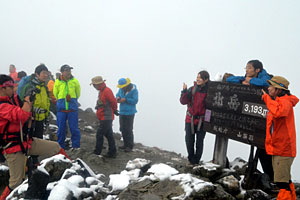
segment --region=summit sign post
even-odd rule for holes
[[[205,131],[212,133],[225,138],[232,139],[237,141],[264,149],[265,134],[266,128],[266,118],[268,110],[261,98],[262,94],[261,87],[250,85],[251,86],[246,85],[218,82],[210,82],[208,86],[208,92],[206,100],[206,110],[204,122],[204,127]]]

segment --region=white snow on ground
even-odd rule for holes
[[[172,176],[170,178],[171,181],[179,181],[181,186],[185,192],[185,195],[183,196],[175,197],[171,199],[184,199],[191,195],[192,191],[197,191],[196,192],[208,185],[214,186],[213,185],[213,184],[209,182],[206,182],[200,179],[194,177],[190,174],[180,174]]]
[[[207,163],[202,163],[204,164],[200,166],[203,166],[206,170],[210,171],[215,170],[221,166],[210,162],[205,162]]]
[[[140,158],[137,158],[133,160],[129,160],[127,163],[126,168],[128,170],[137,169],[137,168],[139,169],[148,164],[152,161]]]
[[[178,174],[178,171],[176,169],[169,166],[165,164],[161,163],[160,164],[156,164],[152,166],[151,167],[147,172],[152,173],[154,173],[150,175],[150,179],[153,180],[159,179],[160,180],[164,180],[168,178],[172,175]]]
[[[113,174],[109,176],[110,180],[109,182],[109,186],[113,188],[112,189],[111,192],[119,190],[123,190],[124,189],[129,185],[130,177],[126,174]]]
[[[241,169],[246,165],[247,165],[247,162],[244,161],[244,162],[241,161],[242,159],[238,157],[239,158],[235,158],[231,163],[230,161],[230,167],[231,165],[230,169],[235,169],[237,166],[240,170]]]
[[[8,171],[10,169],[8,167],[4,165],[0,165],[0,171]]]
[[[96,194],[96,191],[101,190],[107,192],[107,194],[119,190],[124,190],[131,182],[140,181],[147,179],[156,180],[163,180],[168,179],[171,181],[178,181],[185,193],[172,199],[185,199],[191,195],[194,191],[198,191],[205,187],[213,184],[194,177],[190,174],[178,174],[179,172],[174,168],[162,163],[153,165],[147,172],[151,174],[143,177],[139,177],[141,172],[140,168],[149,163],[150,161],[138,158],[129,162],[128,161],[126,168],[133,168],[133,170],[124,170],[119,174],[113,174],[109,176],[110,180],[108,185],[113,189],[109,190],[99,178],[104,175],[100,174],[96,175],[83,161],[81,165],[77,163],[72,163],[73,166],[65,171],[62,177],[66,174],[72,174],[75,170],[84,166],[90,174],[91,176],[86,178],[85,180],[87,184],[92,185],[88,188],[80,188],[79,186],[84,182],[84,178],[78,175],[74,175],[67,179],[62,179],[56,182],[49,183],[47,186],[48,189],[52,189],[48,198],[49,200],[66,199],[69,194],[70,196],[70,191],[74,194],[75,198],[79,198],[82,193],[92,193]],[[62,155],[57,155],[50,158],[43,160],[41,166],[39,166],[39,170],[45,171],[44,167],[46,163],[52,160],[57,161],[71,162]],[[26,191],[28,187],[27,181],[25,181],[13,191],[20,193]],[[106,200],[114,200],[118,199],[116,195],[108,195]],[[218,166],[211,163],[205,163],[206,167],[211,169]],[[15,200],[17,198],[7,198]]]

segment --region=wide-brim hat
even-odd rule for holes
[[[131,83],[131,80],[128,78],[124,79],[126,78],[122,78],[120,79],[119,79],[117,87],[119,88],[123,88],[127,86]]]
[[[92,77],[90,85],[95,84],[95,85],[100,84],[101,84],[107,80],[103,80],[102,76],[97,76],[93,78]]]
[[[289,82],[288,80],[283,77],[279,76],[273,76],[271,80],[267,80],[268,83],[276,88],[282,89],[284,90],[288,90]]]

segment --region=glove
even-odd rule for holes
[[[34,107],[33,110],[33,112],[37,114],[41,113],[41,111],[42,109],[38,107]]]
[[[114,113],[117,117],[118,116],[120,115],[118,110],[115,110]]]

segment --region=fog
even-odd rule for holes
[[[180,153],[186,157],[184,123],[186,107],[179,103],[180,92],[184,81],[191,87],[199,70],[207,70],[213,79],[217,73],[231,72],[236,75],[244,75],[247,61],[254,59],[260,59],[269,73],[286,77],[290,82],[290,91],[300,98],[299,78],[300,50],[299,1],[291,0],[242,1],[234,0],[223,1],[179,0],[114,0],[108,1],[92,0],[13,0],[7,1],[1,0],[0,5],[0,56],[1,73],[8,73],[8,64],[15,64],[18,71],[23,70],[31,74],[39,63],[45,63],[54,74],[64,63],[74,67],[73,74],[81,84],[82,94],[79,100],[83,109],[90,107],[94,109],[98,91],[89,85],[91,78],[97,75],[102,75],[108,85],[116,94],[118,78],[129,77],[139,90],[138,114],[136,114],[134,128],[135,141],[151,146],[155,146]],[[236,157],[248,158],[250,146],[230,141],[228,149],[228,156],[231,161]],[[208,161],[212,159],[215,136],[207,132],[202,160]],[[298,155],[292,167],[292,178],[300,181],[300,160]],[[295,109],[296,125],[299,131],[299,104]],[[118,119],[115,119],[113,128],[115,132],[119,130]],[[298,133],[297,143],[298,151],[300,142]]]

